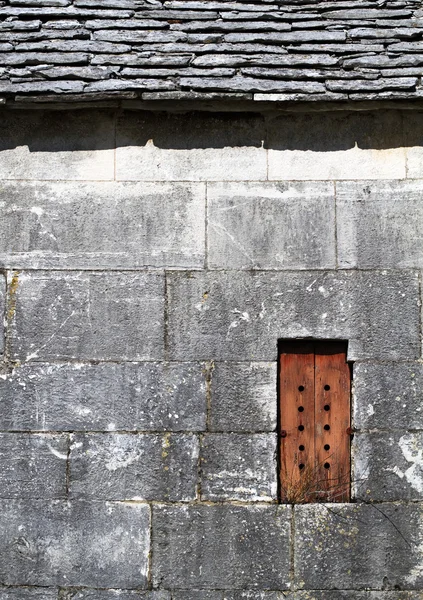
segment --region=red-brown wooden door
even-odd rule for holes
[[[350,498],[350,394],[351,380],[350,369],[346,359],[346,343],[340,342],[289,341],[280,343],[279,370],[280,498],[282,502],[298,503],[305,502],[348,502]]]

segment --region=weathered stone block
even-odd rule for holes
[[[233,506],[229,505],[205,506],[157,506],[153,506],[153,584],[169,588],[219,589],[248,588],[286,589],[289,584],[289,552],[290,508],[285,506]]]
[[[211,434],[204,436],[201,451],[201,466],[202,476],[201,489],[202,499],[215,501],[230,500],[253,501],[271,501],[277,499],[276,434],[234,434]]]
[[[362,268],[383,267],[392,268],[423,267],[423,208],[421,201],[423,181],[405,181],[355,182],[340,182],[336,184],[337,212],[337,233],[339,266],[343,268]]]
[[[353,444],[354,470],[354,492],[356,497],[366,500],[377,501],[423,500],[423,462],[422,458],[423,438],[423,433],[399,432],[359,434],[355,436]]]
[[[0,498],[57,498],[64,497],[66,493],[66,465],[68,446],[68,435],[57,435],[10,433],[0,433]]]
[[[307,590],[294,592],[285,596],[286,600],[421,600],[421,592],[403,591],[369,591],[347,590],[338,590],[332,591],[328,590],[322,591],[311,591]]]
[[[263,121],[261,117],[226,115],[213,115],[206,113],[193,113],[188,116],[171,114],[136,112],[126,112],[118,122],[116,160],[117,180],[168,181],[247,180],[265,180],[267,176],[267,151],[262,147],[264,138]]]
[[[287,596],[283,591],[278,591],[246,590],[172,590],[172,600],[283,600]]]
[[[59,592],[58,600],[170,600],[171,596],[169,591],[164,590],[144,591],[109,589],[110,590],[88,589],[62,588]]]
[[[141,266],[202,267],[204,263],[205,211],[205,184],[193,184],[109,182],[78,183],[74,182],[4,182],[0,191],[0,266],[18,268],[48,268],[81,269],[92,268],[134,269]]]
[[[200,363],[149,363],[110,363],[90,364],[70,363],[61,364],[27,363],[0,377],[0,401],[3,408],[0,412],[0,429],[4,430],[99,431],[114,430],[149,431],[181,431],[186,430],[203,431],[206,424],[206,396],[204,366]]]
[[[316,183],[312,185],[305,183],[247,183],[219,183],[209,184],[207,192],[208,200],[208,263],[210,268],[221,268],[242,269],[247,268],[272,269],[335,268],[335,218],[334,187],[332,183]]]
[[[272,121],[269,127],[269,180],[279,180],[396,179],[403,179],[406,175],[406,171],[402,123],[400,113],[396,112],[363,113],[319,113],[304,115],[289,115],[279,116]]]
[[[341,504],[339,505],[300,505],[295,508],[296,534],[295,565],[297,576],[297,583],[303,588],[326,590],[331,589],[361,590],[367,588],[378,590],[405,588],[409,590],[421,590],[423,578],[422,559],[423,532],[422,527],[422,506],[418,504],[399,505],[395,504]]]
[[[423,112],[415,110],[417,111],[407,111],[404,121],[405,136],[407,177],[410,178],[423,178],[423,139],[422,134]],[[413,58],[412,54],[409,58]]]
[[[193,500],[196,496],[199,447],[198,438],[191,434],[140,434],[136,435],[124,434],[73,434],[70,455],[70,497],[95,500],[141,500],[186,501]]]
[[[4,275],[0,274],[0,314],[5,316],[6,308],[6,279]],[[0,354],[4,352],[4,317],[0,321]]]
[[[0,128],[2,132],[0,147],[0,179],[71,180],[112,180],[114,176],[114,118],[111,112],[101,111],[70,111],[65,113],[54,111],[14,111],[0,114]]]
[[[302,338],[306,337],[348,339],[350,343],[349,360],[372,358],[386,359],[415,358],[419,355],[418,281],[416,273],[400,272],[338,272],[256,273],[252,272],[176,273],[169,274],[169,355],[176,360],[208,359],[225,360],[276,360],[278,338]]]
[[[389,428],[393,430],[414,429],[423,429],[423,365],[419,363],[387,363],[383,364],[357,363],[354,367],[354,399],[353,404],[354,424],[356,429],[362,429]]]
[[[210,411],[209,411],[210,431],[274,431],[276,427],[277,397],[276,380],[277,382],[276,363],[228,363],[216,362],[212,374]]]
[[[37,588],[33,587],[29,588],[19,587],[4,587],[0,586],[0,596],[1,600],[57,600],[57,588]]]
[[[19,276],[16,289],[16,308],[12,325],[12,357],[21,360],[69,359],[130,360],[163,359],[164,285],[163,275],[159,273],[49,272],[24,272]]]
[[[150,536],[150,510],[147,505],[118,503],[51,502],[35,501],[1,500],[0,505],[2,516],[0,542],[0,576],[5,585],[21,585],[50,586],[55,585],[97,587],[134,588],[147,588],[147,570]]]

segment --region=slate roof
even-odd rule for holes
[[[265,101],[345,101],[396,99],[415,99],[423,97],[421,78],[423,71],[423,6],[421,1],[357,0],[344,1],[290,0],[8,0],[0,2],[0,95],[10,102],[122,98],[139,98],[143,100],[220,98]]]

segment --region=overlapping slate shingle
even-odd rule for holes
[[[120,98],[165,99],[237,98],[284,101],[414,99],[423,97],[421,82],[423,71],[423,8],[421,0],[354,0],[348,1],[290,0],[0,0],[0,95],[9,102]]]

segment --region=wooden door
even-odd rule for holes
[[[280,498],[282,502],[296,503],[307,502],[348,502],[350,498],[350,394],[351,381],[350,369],[346,359],[346,342],[289,341],[280,343],[279,364],[279,422]]]

